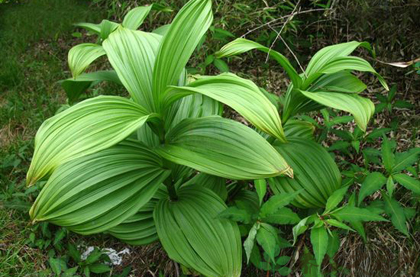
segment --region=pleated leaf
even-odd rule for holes
[[[262,137],[257,133],[244,125],[234,121],[215,116],[192,119],[186,119],[181,122],[165,135],[167,144],[157,149],[158,153],[168,160],[178,164],[184,165],[205,173],[231,179],[258,179],[276,176],[282,174],[287,174],[291,175],[292,171],[280,154]]]
[[[153,67],[161,38],[161,36],[155,34],[139,31],[135,31],[125,28],[120,28],[114,32],[103,42],[103,46],[111,64],[117,73],[119,78],[130,94],[134,101],[140,104],[150,111],[156,111],[157,99],[152,92]]]
[[[168,104],[186,95],[194,93],[199,93],[205,95],[229,106],[233,108],[252,124],[261,130],[275,137],[284,142],[286,141],[281,122],[280,117],[276,108],[270,101],[253,82],[239,77],[233,74],[228,73],[217,76],[211,76],[201,77],[196,81],[191,83],[187,86],[183,87],[173,87],[166,92],[165,99],[167,99]]]
[[[299,87],[302,81],[299,75],[290,63],[288,59],[280,53],[274,50],[267,48],[260,44],[253,41],[242,38],[238,38],[222,47],[215,55],[216,57],[220,58],[225,57],[229,57],[241,54],[247,52],[251,50],[256,49],[269,54],[273,58],[282,66],[292,81],[295,87]]]
[[[147,112],[142,107],[135,103],[121,97],[111,96],[99,96],[79,103],[45,121],[37,132],[35,139],[35,151],[27,176],[27,184],[31,185],[41,178],[52,172],[57,166],[75,158],[90,154],[109,147],[117,143],[125,138],[145,123],[149,116]]]
[[[139,28],[152,9],[153,5],[148,5],[150,6],[142,6],[131,9],[125,16],[122,23],[122,26],[129,29],[136,30]]]
[[[227,185],[227,179],[203,173],[199,173],[190,180],[184,184],[182,185],[184,186],[191,185],[195,185],[204,187],[209,189],[216,193],[223,201],[227,201],[226,200],[228,196]]]
[[[117,145],[90,155],[75,159],[58,167],[41,191],[30,211],[31,218],[35,221],[47,221],[81,234],[90,234],[102,232],[119,224],[134,214],[152,198],[165,178],[170,174],[162,168],[162,161],[159,156],[137,141],[125,141]]]
[[[75,46],[71,48],[68,54],[68,61],[69,67],[72,73],[73,78],[75,78],[79,75],[94,61],[105,54],[103,47],[99,45],[91,43],[84,43]]]
[[[104,71],[99,71],[87,73],[83,73],[76,78],[71,78],[64,80],[60,82],[62,86],[65,91],[70,103],[72,103],[79,99],[80,95],[93,85],[103,81],[111,82],[121,84],[121,83],[115,71],[109,70]]]
[[[269,184],[271,188],[276,194],[289,193],[301,190],[303,191],[290,203],[300,208],[321,207],[325,207],[327,200],[341,185],[341,175],[339,170],[333,159],[325,149],[321,146],[312,141],[304,139],[291,138],[288,143],[275,143],[274,146],[279,153],[283,156],[286,161],[294,170],[294,179],[281,177],[269,178]]]
[[[308,65],[305,72],[308,76],[320,71],[321,69],[333,60],[338,57],[342,57],[350,55],[358,46],[363,47],[371,51],[370,43],[365,42],[351,41],[351,42],[342,43],[325,47],[320,50],[313,56]]]
[[[365,132],[368,123],[374,112],[375,107],[372,101],[368,99],[355,94],[342,93],[328,92],[315,92],[303,91],[301,90],[300,92],[307,97],[316,102],[325,106],[345,111],[351,113],[355,119],[356,122],[361,129]]]
[[[163,93],[168,85],[176,85],[179,78],[190,57],[203,36],[209,27],[213,19],[210,0],[191,0],[180,10],[171,24],[161,43],[155,64],[153,75],[153,88],[155,93],[159,95]]]
[[[123,221],[122,223],[110,229],[106,232],[111,235],[130,245],[146,245],[158,240],[158,237],[155,224],[153,218],[153,213],[154,209],[159,201],[165,197],[168,197],[167,191],[165,186],[161,185],[159,189],[148,203],[141,207],[137,213]]]
[[[316,90],[325,91],[329,91],[349,93],[359,93],[365,90],[368,87],[354,75],[347,71],[339,71],[339,72],[322,76],[311,88],[311,91],[318,91]]]
[[[288,138],[303,138],[307,139],[314,140],[314,136],[315,126],[308,122],[304,121],[289,119],[291,120],[288,120],[284,127],[284,133],[287,139]]]
[[[178,190],[178,201],[172,201],[168,199],[162,199],[158,204],[154,213],[154,218],[157,230],[161,243],[171,259],[208,277],[237,277],[241,275],[242,253],[242,248],[239,229],[235,222],[218,217],[218,215],[228,207],[225,204],[215,193],[208,189],[200,187],[187,186]]]

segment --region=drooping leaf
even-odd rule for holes
[[[75,46],[71,48],[68,54],[68,63],[74,79],[79,75],[94,61],[105,54],[103,47],[97,44],[89,43],[84,43]]]
[[[293,236],[293,245],[296,243],[298,236],[302,234],[307,230],[308,226],[307,227],[307,222],[310,217],[307,217],[299,221],[299,223],[294,226],[292,230]]]
[[[348,206],[346,206],[341,209],[337,210],[332,213],[331,214],[335,217],[340,220],[349,222],[351,223],[357,221],[387,221],[386,219],[379,215],[370,211],[370,210],[364,208],[360,208]]]
[[[392,198],[385,194],[381,194],[384,200],[385,206],[384,204],[385,211],[391,219],[391,221],[396,228],[401,232],[407,236],[409,235],[408,230],[406,224],[406,219],[403,207],[400,205],[398,201]]]
[[[168,176],[169,172],[164,170],[161,158],[146,147],[135,141],[124,141],[117,145],[90,155],[75,159],[58,167],[40,193],[30,211],[31,218],[35,221],[48,221],[81,234],[91,234],[104,231],[119,224],[134,214],[153,197],[161,182]]]
[[[153,89],[155,94],[159,95],[163,94],[167,86],[177,84],[178,79],[196,47],[209,27],[213,19],[210,0],[191,0],[179,11],[165,35],[159,49],[155,64],[153,75]]]
[[[386,183],[386,179],[384,175],[381,173],[377,172],[373,172],[368,175],[365,179],[362,185],[359,193],[358,200],[359,205],[360,205],[366,196],[370,195],[375,192],[382,188],[382,186]]]
[[[29,169],[27,175],[27,184],[31,185],[41,178],[50,173],[59,165],[76,158],[84,156],[112,146],[125,138],[145,123],[149,116],[143,108],[137,104],[121,97],[111,96],[100,96],[86,100],[75,105],[45,121],[37,132],[35,139],[35,152]]]
[[[89,23],[83,22],[78,23],[74,24],[75,26],[83,28],[98,35],[100,34],[101,30],[100,24]]]
[[[290,63],[288,59],[284,56],[278,52],[272,49],[267,48],[260,44],[243,38],[239,38],[222,47],[217,53],[215,53],[216,57],[220,58],[224,57],[228,57],[238,55],[247,52],[251,50],[256,49],[269,54],[273,58],[281,65],[289,76],[293,83],[295,87],[299,87],[302,81],[299,75]]]
[[[336,208],[338,204],[342,201],[349,187],[347,186],[341,188],[336,190],[327,200],[325,211],[330,211],[335,208]]]
[[[205,188],[198,188],[193,186],[189,186],[178,189],[178,201],[172,201],[168,199],[162,199],[158,204],[154,212],[154,218],[157,230],[161,243],[171,259],[206,276],[216,277],[219,276],[226,276],[239,277],[241,273],[241,266],[242,248],[239,230],[236,224],[229,220],[219,218],[218,214],[227,208],[220,198],[210,190]]]
[[[303,190],[291,203],[295,206],[303,208],[316,207],[324,207],[329,196],[337,189],[341,186],[341,175],[337,166],[331,156],[324,148],[312,141],[304,139],[290,138],[288,143],[275,143],[274,146],[279,153],[283,156],[293,169],[295,174],[293,179],[281,177],[271,178],[268,180],[271,189],[277,194],[286,193]]]
[[[365,48],[371,51],[371,46],[366,42],[362,42],[352,41],[350,42],[342,43],[329,46],[325,47],[320,50],[313,56],[308,65],[306,69],[306,73],[308,76],[320,71],[324,66],[328,64],[333,60],[338,57],[342,57],[350,55],[356,48],[360,46]]]
[[[87,73],[82,73],[76,78],[71,78],[64,80],[60,82],[62,86],[65,91],[70,103],[77,101],[82,93],[86,91],[88,88],[97,83],[104,81],[116,83],[121,85],[121,83],[115,71],[109,70],[104,71],[99,71]]]
[[[420,181],[413,178],[405,174],[395,174],[397,175],[393,175],[394,180],[406,188],[412,191],[417,194],[420,194]]]
[[[311,231],[310,240],[311,238],[311,244],[312,244],[315,257],[318,267],[318,271],[322,270],[321,269],[322,262],[327,252],[328,242],[329,241],[328,234],[324,226],[317,228],[313,228]]]
[[[366,233],[364,229],[363,222],[359,220],[353,220],[350,224],[359,234],[362,238],[365,243],[367,242],[367,240]],[[356,194],[357,193],[353,192],[348,201],[348,206],[353,207],[357,206],[356,205]]]
[[[345,230],[354,231],[354,230],[345,224],[337,220],[333,219],[327,219],[324,221],[332,226],[340,228]]]
[[[320,78],[315,82],[311,88],[311,91],[327,91],[349,93],[359,93],[365,90],[367,86],[354,75],[347,71],[339,71],[339,72],[332,74],[325,75]]]
[[[312,92],[299,90],[302,94],[314,101],[325,106],[345,111],[351,113],[354,117],[356,122],[361,129],[365,132],[368,123],[374,112],[375,107],[371,100],[362,97],[356,94],[341,93],[331,92],[323,92],[325,91]]]
[[[135,31],[121,27],[110,35],[103,43],[104,49],[112,66],[117,73],[119,78],[130,94],[134,101],[145,107],[148,111],[158,111],[158,107],[159,103],[158,96],[152,93],[152,88],[153,68],[160,41],[161,41],[161,36],[155,34],[139,31]]]
[[[240,113],[246,119],[255,126],[261,130],[275,137],[284,142],[285,138],[280,118],[278,112],[275,107],[253,82],[244,79],[229,73],[216,76],[209,76],[201,77],[196,81],[191,83],[185,87],[173,87],[166,91],[164,100],[167,105],[184,96],[194,93],[199,93],[208,96],[231,107]]]
[[[191,167],[199,171],[213,175],[231,179],[257,179],[280,175],[281,174],[290,174],[290,168],[280,155],[275,150],[270,144],[253,130],[235,121],[214,116],[191,119],[185,119],[166,134],[166,145],[156,149],[164,158],[175,163]]]

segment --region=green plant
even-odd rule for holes
[[[106,231],[120,237],[122,230],[133,235],[122,239],[136,244],[148,243],[158,238],[172,259],[207,276],[239,276],[241,269],[241,244],[237,224],[216,216],[227,207],[220,197],[210,189],[199,186],[183,186],[183,183],[195,175],[195,170],[225,178],[242,180],[266,178],[286,174],[292,176],[292,171],[281,155],[261,136],[254,130],[234,121],[220,117],[220,101],[234,108],[256,127],[282,141],[286,141],[277,110],[254,83],[231,74],[199,77],[196,81],[187,79],[184,70],[189,58],[212,22],[211,1],[195,0],[186,4],[163,34],[135,31],[152,7],[138,7],[129,12],[121,25],[106,21],[89,27],[100,36],[99,44],[84,43],[73,47],[69,53],[69,66],[73,75],[73,85],[77,85],[81,76],[87,76],[82,72],[96,59],[106,54],[115,71],[110,71],[124,86],[131,96],[131,100],[116,96],[99,96],[75,104],[46,121],[39,130],[35,139],[35,152],[27,176],[28,186],[43,178],[50,177],[29,212],[33,222],[47,221],[81,234],[92,234]],[[161,187],[165,197],[154,203],[150,201]],[[103,75],[97,73],[95,81],[101,81]],[[139,224],[144,232],[137,232]]]
[[[376,94],[376,96],[380,102],[375,108],[375,112],[377,113],[381,112],[385,110],[390,114],[391,114],[393,109],[396,108],[404,108],[409,109],[414,108],[412,104],[406,101],[400,100],[395,100],[395,98],[397,90],[397,85],[393,85],[389,91],[387,96],[384,96],[380,94]]]

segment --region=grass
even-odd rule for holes
[[[134,5],[134,1],[102,0],[89,6],[84,0],[28,0],[18,3],[0,4],[0,276],[49,276],[53,274],[48,260],[50,256],[65,256],[66,247],[43,246],[48,240],[38,226],[30,226],[27,210],[37,195],[38,187],[25,190],[24,179],[33,151],[33,139],[36,131],[45,119],[53,115],[66,100],[65,94],[56,82],[69,76],[66,60],[68,50],[81,40],[71,35],[75,30],[72,24],[79,21],[98,22],[105,17],[120,19],[127,9]],[[354,271],[359,266],[353,262],[360,262],[369,263],[370,272],[376,272],[387,266],[412,274],[419,265],[418,246],[418,232],[414,237],[414,242],[394,233],[389,224],[384,227],[376,225],[369,226],[373,240],[366,247],[357,236],[350,236],[344,241],[336,262]],[[284,37],[293,51],[305,54],[298,57],[304,65],[309,56],[305,53],[311,53],[328,43],[353,39],[365,40],[360,29],[367,33],[376,26],[359,26],[353,14],[349,14],[354,23],[346,28],[343,21],[315,12],[306,18],[299,17],[288,26]],[[282,1],[218,1],[214,1],[215,27],[231,31],[237,37],[266,22],[288,13],[290,9],[283,7]],[[264,63],[266,55],[251,53],[230,62],[231,70],[252,78],[257,84],[277,93],[284,91],[286,85],[284,76],[274,62]],[[174,274],[176,268],[157,244],[145,247],[129,247],[132,253],[122,266],[115,268],[115,272],[120,272],[126,267],[131,265],[134,276],[158,276],[160,272]],[[407,42],[399,37],[382,36],[377,38],[378,45],[377,50],[379,59],[387,61],[387,53],[393,52],[391,61],[418,57],[418,39]],[[415,124],[416,110],[408,111],[399,111],[395,114],[400,120],[401,130],[393,135],[403,149],[419,145],[419,140],[416,136],[419,126]],[[414,74],[407,76],[395,69],[381,68],[382,73],[391,80],[397,80],[401,94],[397,97],[419,104],[419,77]],[[102,248],[110,247],[120,250],[126,246],[104,235],[84,237],[69,233],[63,241],[78,245],[94,245]],[[215,39],[216,35],[211,32],[207,39],[212,42],[205,45],[200,54],[196,56],[191,65],[196,68],[204,59],[206,55],[214,52],[229,38]],[[265,27],[246,36],[268,46],[270,46],[276,34],[272,29]],[[173,14],[161,14],[154,12],[144,24],[147,30],[169,22]],[[407,44],[404,55],[398,56],[397,51],[386,48],[387,42],[392,39],[393,47],[399,43]],[[400,262],[392,265],[387,261],[406,258],[407,271],[400,268]],[[375,126],[383,125],[390,120],[385,116],[377,116]],[[176,10],[186,1],[171,0],[169,5]],[[291,57],[283,43],[277,43],[277,49]],[[257,270],[250,268],[243,276],[256,276]],[[61,229],[48,225],[46,229],[54,234]],[[100,93],[109,93],[113,87],[100,87]],[[210,74],[218,71],[213,65],[204,70]],[[403,24],[413,24],[409,19],[403,19]],[[414,228],[419,230],[420,224],[418,219]],[[373,17],[372,10],[367,7],[369,15]],[[308,4],[307,9],[318,7]],[[408,12],[415,14],[415,7]],[[394,22],[390,19],[387,28]],[[399,253],[399,249],[405,250],[404,254]],[[340,6],[337,10],[343,10],[345,6]],[[282,26],[276,24],[277,31]],[[383,257],[378,262],[375,257]],[[338,29],[347,31],[337,33]],[[406,39],[410,36],[405,33]]]

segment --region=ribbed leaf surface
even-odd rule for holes
[[[306,208],[315,207],[324,207],[329,196],[341,186],[341,176],[338,168],[333,159],[324,148],[312,141],[295,138],[291,138],[288,143],[282,144],[277,142],[274,146],[278,152],[282,155],[294,171],[294,178],[292,179],[279,176],[279,177],[269,179],[269,183],[272,190],[276,193],[282,193],[293,192],[302,189],[304,190],[295,198],[292,204],[298,207]]]
[[[241,38],[239,38],[222,47],[219,51],[215,54],[218,58],[227,57],[238,55],[251,50],[256,49],[264,52],[269,54],[273,58],[282,66],[289,76],[295,86],[299,87],[302,81],[299,75],[290,63],[288,59],[277,51],[270,49],[256,42]]]
[[[89,43],[84,43],[75,46],[71,48],[68,54],[68,63],[74,79],[81,74],[90,64],[98,58],[105,54],[103,47],[97,44]]]
[[[181,97],[194,93],[199,93],[207,96],[225,104],[231,107],[241,114],[246,119],[255,126],[261,130],[277,138],[282,141],[286,141],[281,122],[277,109],[253,82],[239,77],[233,74],[228,73],[217,76],[211,76],[201,77],[196,81],[191,83],[187,86],[183,87],[174,87],[166,92],[167,101],[170,103]]]
[[[154,5],[151,5],[147,6],[142,6],[131,9],[125,16],[121,25],[129,29],[136,30],[140,27],[144,20],[150,12],[153,6]]]
[[[210,26],[213,19],[210,0],[191,0],[181,9],[171,24],[161,43],[155,64],[153,75],[153,89],[156,94],[162,94],[168,85],[176,85],[179,78],[191,55],[200,41],[202,37]]]
[[[96,152],[109,147],[117,143],[125,138],[145,123],[149,115],[142,107],[135,103],[121,97],[109,96],[99,96],[79,103],[45,121],[37,132],[35,139],[35,150],[31,165],[27,174],[27,183],[32,184],[41,178],[50,173],[58,166],[69,160]]]
[[[160,157],[137,141],[126,141],[117,145],[90,155],[75,159],[58,167],[44,187],[35,202],[30,211],[31,218],[36,221],[48,221],[54,224],[65,227],[77,233],[88,234],[102,232],[119,224],[135,213],[152,198],[161,183],[170,173],[163,169]]]
[[[133,245],[145,245],[158,240],[158,236],[153,218],[153,211],[160,199],[168,196],[165,186],[161,185],[161,186],[150,201],[142,207],[140,209],[137,213],[123,221],[122,223],[108,230],[107,233],[108,233],[126,243]]]
[[[242,248],[238,226],[233,222],[229,220],[219,218],[218,215],[227,208],[223,201],[213,192],[207,188],[189,186],[179,190],[177,201],[171,201],[168,199],[164,199],[159,202],[154,213],[154,217],[158,234],[161,242],[169,257],[187,267],[191,268],[208,277],[236,277],[241,275],[241,268]]]
[[[156,34],[139,31],[135,31],[125,28],[119,28],[108,37],[103,43],[104,48],[111,64],[117,73],[119,78],[130,94],[133,99],[150,111],[156,111],[157,101],[152,92],[152,83],[153,69],[156,56],[161,38],[161,36]]]
[[[287,164],[279,153],[262,137],[257,133],[244,125],[234,121],[215,116],[192,119],[185,119],[166,134],[167,144],[156,150],[167,160],[183,165],[191,167],[199,171],[209,174],[231,179],[258,179],[280,175],[285,173],[291,175],[291,169]]]
[[[354,116],[356,122],[361,129],[365,132],[368,123],[374,112],[375,108],[373,102],[356,94],[342,93],[329,92],[325,92],[317,91],[319,92],[299,91],[304,95],[314,101],[325,106],[349,112]]]

